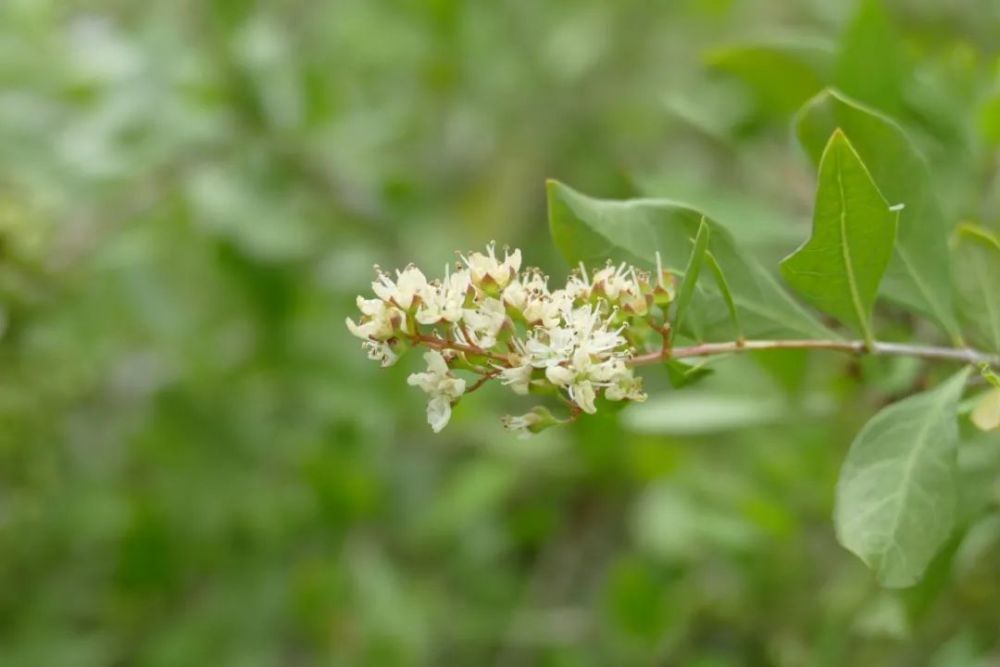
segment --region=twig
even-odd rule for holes
[[[628,363],[632,367],[656,364],[672,358],[701,357],[745,351],[803,349],[840,351],[859,355],[868,354],[879,356],[897,356],[975,364],[984,364],[1000,368],[1000,355],[992,354],[974,349],[942,347],[888,342],[875,342],[870,345],[862,340],[756,340],[697,344],[692,346],[663,349],[633,357]]]

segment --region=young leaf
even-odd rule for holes
[[[838,541],[864,561],[875,573],[879,581],[887,587],[905,587],[916,583],[952,530],[957,499],[956,462],[958,435],[956,411],[969,371],[964,369],[934,389],[905,399],[886,408],[869,421],[853,442],[841,472],[837,488],[835,519]]]
[[[681,329],[685,312],[693,296],[700,272],[707,250],[710,237],[710,229],[704,217],[702,217],[699,224],[697,235],[694,240],[694,246],[685,270],[684,279],[677,296],[674,323],[675,330]]]
[[[1000,351],[1000,239],[988,230],[979,226],[967,223],[960,226],[955,243],[953,267],[958,297],[960,314],[970,337],[975,343],[996,351]]]
[[[839,127],[846,133],[884,197],[892,204],[905,204],[899,216],[895,252],[882,284],[882,294],[935,319],[957,344],[961,342],[961,336],[953,308],[947,242],[950,227],[934,197],[928,167],[899,126],[889,118],[864,107],[833,90],[825,90],[809,101],[800,112],[796,125],[799,140],[814,161],[818,165],[827,139]]]
[[[863,163],[843,133],[837,129],[831,137],[821,159],[812,234],[809,240],[782,262],[781,267],[785,280],[815,306],[857,329],[867,342],[874,343],[870,319],[880,281],[891,258],[896,232],[896,216],[880,193]]]
[[[586,196],[559,182],[548,181],[549,225],[555,244],[571,266],[580,263],[597,264],[609,259],[653,266],[657,249],[661,254],[665,269],[682,276],[689,257],[690,239],[696,235],[704,215],[686,206],[665,199],[641,199],[625,201],[602,200]],[[732,297],[738,309],[747,335],[758,337],[829,337],[833,334],[805,309],[795,302],[773,277],[758,264],[740,252],[725,229],[710,219],[705,219],[711,230],[708,246],[711,254],[725,269],[732,288]],[[689,314],[697,319],[708,338],[730,339],[740,334],[734,329],[725,300],[716,287],[698,291],[688,308]]]
[[[726,278],[724,272],[716,259],[710,252],[706,252],[705,259],[714,276],[716,285],[720,291],[729,313],[730,319],[736,332],[736,339],[743,339],[744,335],[737,308]]]

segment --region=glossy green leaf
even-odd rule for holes
[[[994,351],[1000,351],[1000,239],[987,229],[973,224],[962,224],[955,238],[953,267],[960,315],[967,334],[972,342]]]
[[[898,125],[886,116],[864,107],[835,91],[826,89],[803,107],[796,123],[799,140],[817,166],[829,136],[837,127],[844,131],[883,195],[891,205],[905,205],[899,216],[895,252],[882,283],[881,292],[891,299],[916,310],[936,320],[956,343],[961,339],[952,299],[947,241],[950,226],[946,221],[935,198],[927,165]]]
[[[702,217],[698,229],[697,235],[694,240],[694,246],[685,270],[684,278],[677,295],[674,321],[674,325],[677,330],[681,330],[686,309],[689,305],[694,294],[701,268],[704,262],[710,238],[710,229],[704,217]]]
[[[549,181],[548,186],[549,223],[552,236],[561,253],[572,266],[578,263],[601,264],[608,258],[652,267],[659,250],[665,269],[682,276],[690,255],[690,239],[695,236],[704,215],[686,206],[666,199],[641,199],[625,201],[602,200],[586,196],[559,182]],[[715,222],[705,218],[711,230],[709,251],[725,270],[746,335],[761,337],[828,337],[832,333],[795,301],[766,270],[738,250],[727,231]],[[706,336],[719,339],[730,339],[738,335],[732,323],[725,301],[717,287],[697,291],[689,310]]]
[[[781,263],[784,279],[817,308],[832,315],[860,332],[867,341],[874,341],[870,320],[880,281],[891,258],[896,234],[896,216],[873,182],[864,164],[843,133],[837,129],[832,135],[821,158],[812,233],[811,238]]]
[[[969,370],[964,369],[934,389],[908,398],[884,409],[868,422],[852,444],[838,481],[835,515],[837,535],[841,544],[861,558],[874,571],[881,584],[890,587],[905,587],[917,582],[930,562],[952,531],[957,500],[956,459],[958,436],[956,412]]]
[[[834,84],[847,94],[890,114],[898,114],[902,104],[902,91],[906,73],[905,62],[897,35],[881,0],[859,0],[855,13],[841,38],[834,66]]]

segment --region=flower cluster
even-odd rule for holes
[[[503,423],[510,430],[526,435],[597,410],[599,397],[609,401],[644,401],[641,378],[635,376],[629,362],[645,332],[666,330],[657,316],[670,301],[669,277],[659,270],[654,281],[648,274],[629,265],[607,266],[589,274],[583,266],[570,275],[563,288],[549,290],[549,278],[537,269],[521,270],[521,251],[505,251],[501,259],[491,243],[485,253],[462,254],[456,268],[447,267],[442,279],[430,280],[414,265],[395,272],[395,278],[375,267],[378,275],[372,286],[377,299],[357,298],[360,320],[347,319],[348,330],[362,340],[369,357],[389,367],[410,347],[425,346],[426,371],[409,375],[408,383],[423,390],[428,396],[427,420],[436,433],[448,423],[455,402],[493,378],[519,395],[554,393],[569,406],[569,419],[560,421],[541,405],[520,416],[504,418]],[[469,381],[458,374],[470,374]]]

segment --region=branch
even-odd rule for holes
[[[875,342],[870,345],[862,340],[761,340],[757,341],[738,341],[714,343],[704,343],[692,346],[660,350],[633,357],[628,364],[634,367],[655,364],[671,359],[708,356],[758,350],[806,349],[839,351],[855,354],[869,354],[879,356],[898,356],[976,364],[986,364],[1000,368],[1000,356],[968,348],[955,348],[884,342]]]

